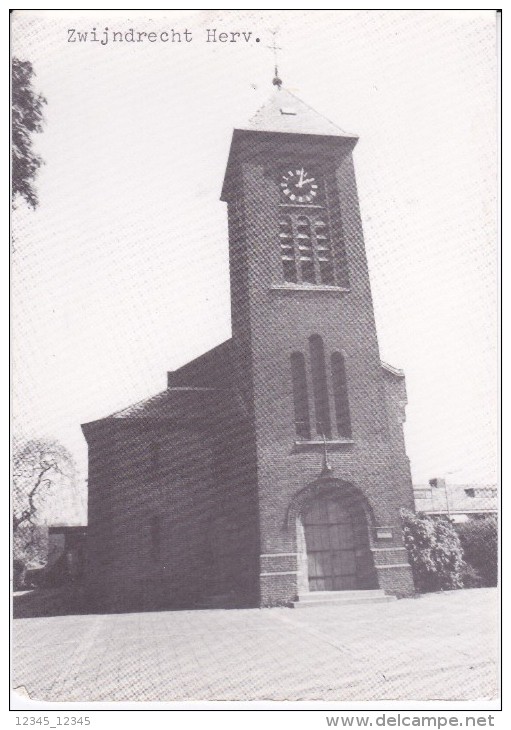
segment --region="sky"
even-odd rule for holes
[[[44,131],[33,140],[44,161],[36,183],[40,204],[34,212],[20,201],[13,215],[12,293],[14,430],[27,436],[56,438],[71,450],[77,460],[82,497],[85,492],[87,448],[79,426],[165,389],[167,373],[230,337],[230,314],[226,206],[219,199],[233,128],[244,124],[273,92],[272,30],[278,30],[279,72],[285,87],[343,129],[360,135],[354,155],[381,357],[406,372],[408,399],[405,435],[414,484],[422,484],[436,475],[452,483],[493,483],[497,480],[498,390],[497,64],[495,14],[491,11],[185,11],[15,11],[12,16],[12,53],[34,65],[36,89],[47,97]],[[112,32],[191,32],[192,42],[69,42],[69,31],[105,30]],[[248,42],[206,43],[206,31],[251,33]],[[62,519],[85,519],[81,499]]]

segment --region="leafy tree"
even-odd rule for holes
[[[498,581],[498,522],[495,514],[481,519],[474,519],[460,524],[456,527],[464,553],[465,560],[480,579],[479,585],[490,586],[496,586]]]
[[[402,514],[404,538],[413,574],[416,589],[420,592],[455,589],[463,587],[462,572],[464,567],[463,552],[458,535],[453,525],[449,520],[441,518],[432,518],[422,513],[415,514],[403,509]]]
[[[37,207],[38,199],[34,186],[34,182],[37,172],[43,161],[33,150],[32,135],[37,132],[41,132],[43,127],[43,106],[47,103],[45,97],[33,90],[32,79],[35,74],[31,63],[13,57],[12,62],[12,198],[13,204],[19,195],[33,208]]]
[[[44,526],[49,520],[49,510],[63,490],[73,489],[75,485],[76,470],[74,460],[69,451],[57,441],[48,439],[35,439],[27,440],[18,438],[14,440],[13,457],[13,528],[14,558],[25,563],[44,562],[47,550],[47,531]]]

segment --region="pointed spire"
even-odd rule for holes
[[[277,88],[244,128],[248,130],[332,136],[357,139],[356,135],[346,132],[306,104],[285,88],[280,88],[281,80],[276,77],[280,84],[274,83]]]

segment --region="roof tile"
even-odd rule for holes
[[[322,115],[317,112],[286,89],[277,89],[269,99],[257,112],[244,129],[255,131],[261,131],[343,137],[356,139],[357,135],[346,132]]]

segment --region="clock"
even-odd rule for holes
[[[299,168],[291,168],[282,175],[280,183],[281,192],[290,202],[295,204],[312,203],[318,194],[319,187],[316,178],[303,167]]]

